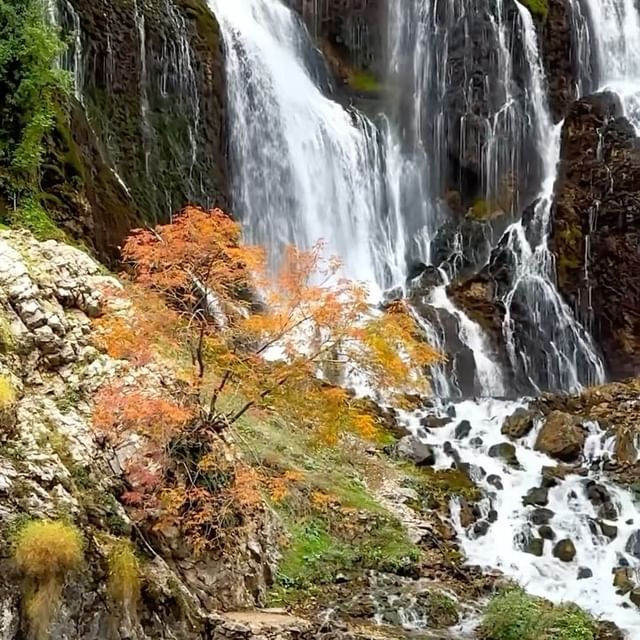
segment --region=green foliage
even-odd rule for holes
[[[7,212],[5,219],[10,226],[25,228],[32,232],[37,239],[42,241],[51,239],[65,242],[67,239],[65,234],[56,226],[38,200],[33,196],[27,196],[21,200],[20,204],[16,210]]]
[[[36,184],[43,150],[42,143],[44,137],[54,126],[57,99],[68,91],[70,83],[67,75],[57,68],[56,62],[63,50],[63,44],[56,30],[45,22],[45,8],[42,0],[0,0],[0,92],[5,98],[0,108],[0,158],[1,176],[9,188],[15,191],[31,190]]]
[[[353,531],[351,536],[338,530],[332,530],[330,523],[321,517],[315,516],[289,526],[288,531],[291,539],[288,547],[284,550],[283,557],[278,569],[278,584],[284,588],[304,589],[319,584],[333,582],[337,574],[369,569],[388,572],[397,572],[410,567],[419,559],[419,550],[408,541],[400,525],[389,519],[380,521],[377,526],[366,532]]]
[[[16,397],[14,387],[10,378],[0,374],[0,412],[6,411],[15,403]]]
[[[527,594],[523,589],[515,588],[501,593],[493,598],[486,609],[481,626],[482,637],[488,640],[594,640],[594,622],[588,614],[572,604],[556,606],[542,599]]]
[[[528,9],[534,18],[537,18],[543,21],[547,20],[549,9],[548,0],[521,0],[522,4]]]
[[[108,554],[108,574],[107,591],[112,602],[119,612],[131,620],[135,619],[137,606],[140,599],[141,587],[141,576],[140,565],[130,540],[118,540],[111,547]]]

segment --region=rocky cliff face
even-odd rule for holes
[[[217,23],[204,0],[164,0],[160,2],[128,1],[124,3],[60,1],[56,18],[71,42],[66,64],[75,77],[77,102],[60,115],[57,130],[50,144],[51,163],[44,180],[54,217],[75,234],[90,238],[102,255],[113,257],[124,232],[142,220],[153,221],[165,220],[188,201],[209,205],[228,205],[225,145],[225,105],[223,52]]]
[[[555,192],[552,245],[557,257],[558,283],[561,291],[578,310],[582,318],[592,329],[607,358],[610,370],[616,376],[637,374],[640,368],[640,143],[632,126],[623,116],[617,96],[605,93],[588,97],[573,104],[563,126],[561,161]]]
[[[119,282],[103,273],[103,268],[82,252],[53,241],[38,243],[29,234],[0,233],[0,377],[12,390],[10,403],[4,393],[0,432],[0,563],[4,577],[0,589],[0,639],[9,640],[25,637],[21,580],[12,561],[12,532],[31,518],[65,519],[79,525],[84,541],[84,562],[80,571],[65,586],[61,608],[51,628],[51,638],[81,639],[102,638],[204,638],[225,621],[212,615],[213,610],[243,608],[263,603],[274,560],[277,527],[269,511],[258,514],[244,534],[238,536],[231,556],[187,555],[180,540],[168,530],[160,534],[143,534],[135,527],[117,498],[122,489],[118,460],[103,447],[90,424],[96,389],[123,372],[124,363],[99,352],[93,345],[92,319],[101,314],[105,289],[121,290]],[[107,550],[111,541],[138,537],[144,551],[142,601],[135,619],[121,616],[106,598]],[[170,389],[177,384],[166,368],[153,363],[129,371],[128,375],[145,377],[153,389]]]

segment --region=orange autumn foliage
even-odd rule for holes
[[[141,286],[164,296],[170,306],[182,314],[188,329],[188,341],[207,406],[202,418],[221,429],[235,422],[251,408],[269,408],[317,424],[331,442],[343,429],[352,429],[368,437],[373,435],[373,421],[354,410],[350,399],[342,389],[317,382],[321,371],[332,380],[358,370],[374,386],[395,392],[426,390],[426,381],[421,369],[441,358],[424,340],[400,301],[384,313],[371,310],[365,285],[341,277],[339,260],[325,257],[322,242],[306,252],[290,246],[285,251],[276,274],[268,270],[262,250],[241,244],[241,227],[218,209],[208,212],[189,206],[171,224],[134,232],[125,244],[123,255]],[[219,409],[219,399],[229,388],[241,400],[240,408],[224,412]]]

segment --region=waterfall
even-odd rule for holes
[[[640,15],[635,0],[585,0],[593,28],[593,41],[597,63],[597,85],[601,90],[609,89],[619,94],[623,102],[627,116],[636,129],[640,132]]]
[[[323,95],[315,82],[310,62],[314,48],[300,20],[278,0],[208,0],[220,23],[226,47],[234,189],[234,210],[244,223],[251,241],[263,244],[276,257],[284,245],[292,243],[307,249],[322,238],[326,241],[328,253],[340,256],[347,274],[378,289],[403,281],[404,259],[387,238],[397,235],[396,220],[387,215],[385,165],[378,131],[365,117],[354,111],[347,111]]]
[[[527,379],[536,389],[547,388],[577,391],[585,384],[602,383],[605,377],[603,364],[589,335],[577,321],[555,286],[555,259],[548,247],[548,239],[553,192],[560,155],[560,136],[562,124],[554,126],[547,105],[543,70],[540,59],[535,28],[530,14],[521,4],[517,3],[523,25],[525,46],[531,76],[529,100],[535,112],[537,150],[542,160],[544,178],[531,221],[527,224],[522,220],[515,223],[507,230],[503,239],[505,250],[510,257],[513,272],[511,286],[504,296],[505,315],[503,327],[509,358],[515,371],[522,369]],[[514,318],[514,306],[528,318],[525,331]]]

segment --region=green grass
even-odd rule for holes
[[[491,600],[485,612],[481,627],[482,637],[488,640],[594,640],[594,623],[590,616],[573,604],[555,606],[545,600],[529,595],[521,589],[517,588],[500,593]]]

